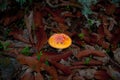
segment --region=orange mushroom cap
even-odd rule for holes
[[[67,35],[63,33],[57,33],[53,34],[49,39],[48,42],[51,47],[59,49],[64,49],[70,46],[72,42],[71,38]]]

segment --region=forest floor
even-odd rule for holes
[[[9,2],[10,8],[3,11],[0,10],[0,67],[0,80],[119,80],[120,78],[120,22],[120,3],[114,3],[109,0],[99,0],[94,3],[89,1],[86,3],[79,0],[78,1],[74,0],[43,0],[39,1],[35,0],[31,5],[25,4],[20,8],[13,2]],[[60,49],[54,48],[49,45],[48,41],[51,36],[56,33],[60,34],[61,33],[68,35],[71,38],[72,42],[70,46],[64,49]]]

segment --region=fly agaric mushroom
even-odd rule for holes
[[[57,33],[53,34],[49,39],[48,42],[51,47],[56,48],[60,50],[64,49],[70,46],[72,42],[71,38],[67,35],[63,33]]]

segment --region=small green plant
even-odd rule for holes
[[[90,55],[90,56],[86,58],[84,63],[85,63],[87,66],[92,58],[92,55]]]
[[[51,15],[49,12],[48,16],[50,17]]]
[[[10,42],[7,41],[5,42],[0,41],[0,50],[8,50],[9,49],[8,46],[10,46]]]
[[[40,59],[43,54],[41,50],[39,54],[37,54],[37,59],[40,60]]]
[[[7,42],[3,43],[4,50],[8,50],[8,46],[10,46],[10,42],[5,41]]]
[[[66,10],[70,10],[70,6],[68,4],[66,7]]]
[[[88,65],[91,59],[89,56],[88,58],[86,58],[84,63],[87,65]]]
[[[91,27],[94,23],[94,20],[90,19],[88,19],[88,23]]]
[[[108,54],[110,58],[114,58],[114,54],[112,50],[111,50],[113,46],[111,44],[107,50],[106,48],[106,53]]]
[[[26,47],[22,49],[20,53],[26,55],[26,56],[30,56],[31,54],[30,53],[30,49],[27,45]]]
[[[45,63],[48,67],[49,65],[49,63],[47,59],[45,62]]]
[[[78,37],[80,37],[81,41],[84,37],[84,35],[85,34],[82,33],[78,34]]]

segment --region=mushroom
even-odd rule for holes
[[[51,47],[59,49],[61,51],[63,49],[67,48],[71,45],[72,41],[70,37],[67,35],[63,33],[57,33],[53,34],[49,39],[48,42]]]

